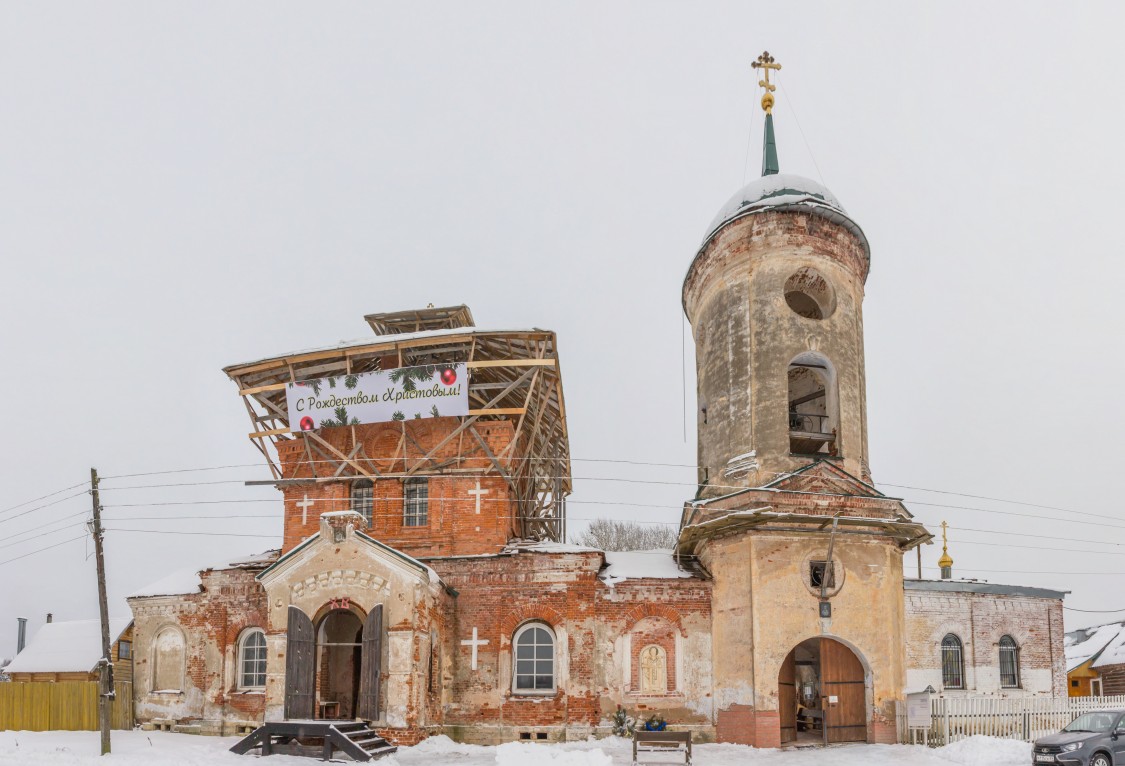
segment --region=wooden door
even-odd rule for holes
[[[796,740],[796,693],[795,650],[790,652],[782,664],[778,682],[779,686],[778,698],[782,744]]]
[[[315,681],[315,634],[311,619],[298,607],[290,606],[288,612],[285,695],[285,718],[291,720],[308,720],[313,718]]]
[[[858,658],[848,647],[832,639],[822,638],[820,642],[820,677],[827,739],[828,743],[867,741],[866,687],[864,670]],[[837,699],[836,705],[832,705],[828,699],[834,695]]]
[[[357,714],[359,718],[369,721],[379,720],[380,704],[380,686],[383,626],[383,605],[375,605],[365,620],[361,642],[361,657],[360,684]]]

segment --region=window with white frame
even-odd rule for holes
[[[373,484],[371,480],[365,479],[360,479],[353,482],[351,493],[351,510],[358,513],[363,516],[366,525],[370,527],[372,523],[373,501]]]
[[[404,483],[404,526],[411,527],[428,526],[428,478],[409,478]]]
[[[239,649],[239,689],[264,689],[266,682],[266,642],[263,630],[259,628],[254,628],[245,632],[240,642]]]
[[[946,634],[941,643],[942,680],[943,686],[947,689],[965,689],[963,658],[963,646],[961,640],[953,634]]]
[[[1019,660],[1019,650],[1015,641],[1010,635],[1004,635],[999,642],[999,656],[1001,688],[1020,688]]]
[[[556,690],[555,673],[556,666],[555,655],[555,636],[547,625],[540,623],[531,623],[520,628],[513,637],[514,657],[513,690],[518,694],[535,694],[552,693]]]

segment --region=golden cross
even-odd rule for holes
[[[763,70],[763,79],[759,81],[759,86],[765,89],[761,103],[762,107],[767,113],[771,113],[774,100],[773,92],[776,88],[775,84],[770,83],[769,76],[770,70],[779,70],[783,67],[766,51],[759,56],[757,60],[751,63],[752,68]]]
[[[946,520],[941,523],[943,539],[943,552],[947,547],[947,534],[946,534],[948,526]]]

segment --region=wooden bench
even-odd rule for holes
[[[672,751],[684,753],[686,766],[692,766],[692,741],[690,732],[679,732],[636,730],[633,737],[633,756],[632,763],[636,766],[638,762],[638,753],[647,752],[668,752]]]

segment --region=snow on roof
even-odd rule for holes
[[[667,579],[690,578],[692,574],[681,569],[674,559],[672,549],[654,549],[656,550],[619,552],[605,551],[607,566],[599,576],[609,587],[630,579]]]
[[[1125,627],[1120,623],[1115,623],[1085,630],[1086,639],[1065,647],[1066,669],[1068,673],[1099,653],[1115,640],[1125,635]]]
[[[193,567],[176,571],[130,594],[127,598],[151,597],[156,596],[192,594],[201,592],[202,585],[198,568]]]
[[[102,656],[100,620],[89,620],[54,622],[43,625],[26,648],[4,670],[8,673],[36,673],[91,672]],[[116,641],[131,623],[130,618],[118,618],[109,620],[109,632],[112,640]]]
[[[517,551],[551,553],[577,553],[600,552],[601,549],[573,544],[548,541],[518,540],[511,542],[505,547],[504,551]]]
[[[389,335],[372,335],[349,340],[342,340],[332,345],[298,350],[286,353],[275,354],[244,362],[227,365],[224,371],[278,359],[334,350],[339,350],[370,345],[384,345],[445,336],[488,334],[504,334],[538,332],[549,332],[538,328],[508,329],[485,329],[474,327],[462,327],[460,328],[447,328]]]
[[[1110,626],[1103,626],[1103,628],[1113,628],[1116,632],[1104,649],[1092,664],[1092,668],[1100,668],[1108,666],[1125,664],[1125,626],[1118,624]],[[1068,672],[1069,668],[1069,649],[1068,651]]]
[[[764,208],[798,204],[823,208],[846,216],[846,212],[836,197],[823,185],[803,177],[790,174],[773,174],[753,180],[733,195],[721,209],[708,228],[704,243],[724,224],[745,213]]]
[[[199,573],[203,571],[243,568],[254,568],[265,567],[276,561],[280,553],[277,548],[239,558],[225,560],[208,566],[180,569],[130,594],[128,598],[194,594],[201,592],[202,582]]]

